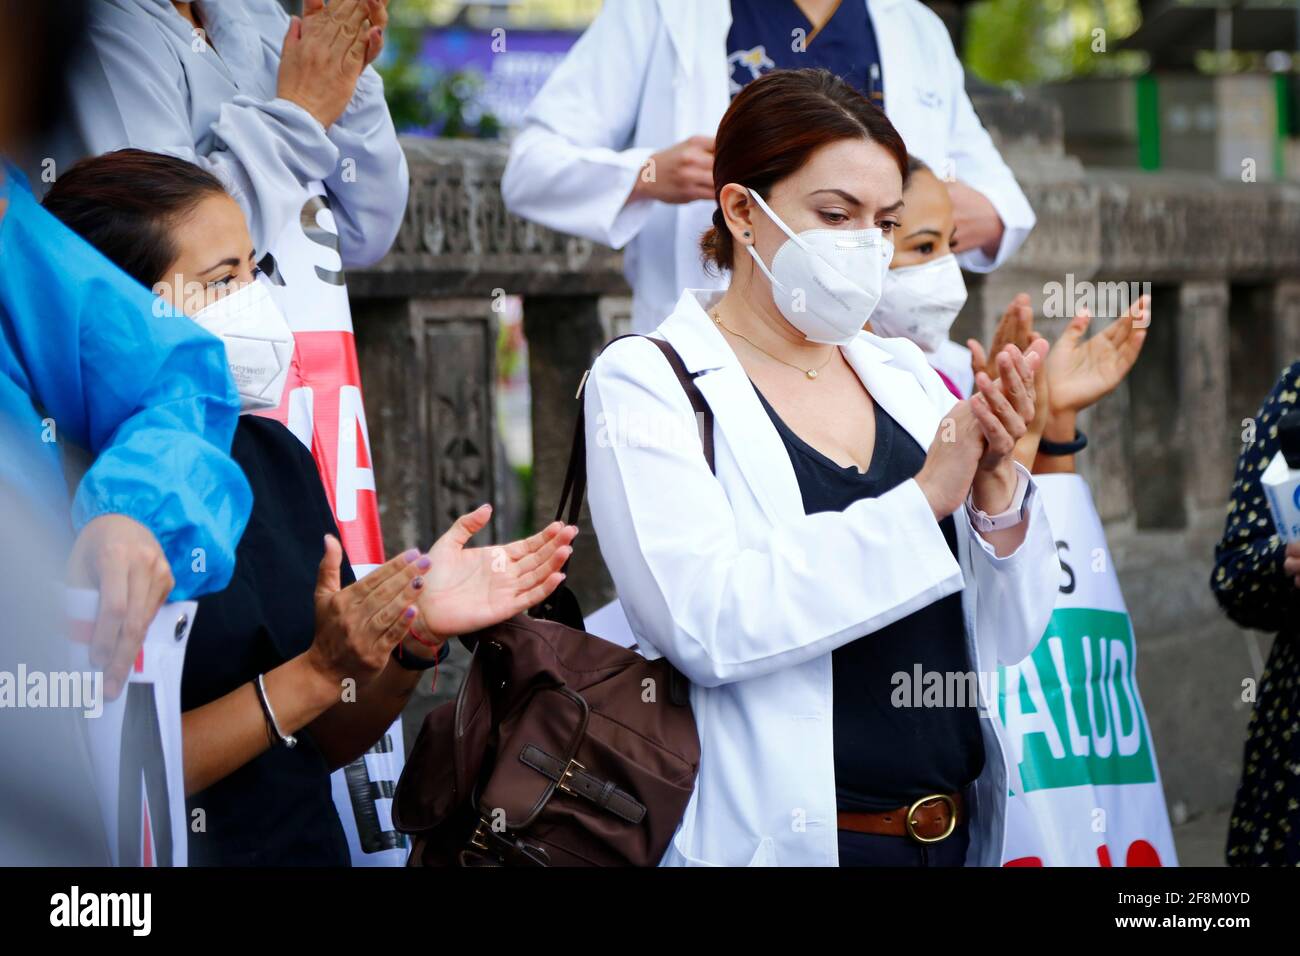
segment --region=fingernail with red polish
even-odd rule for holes
[[[424,584],[423,578],[418,576],[412,580],[411,584],[412,588],[417,590],[422,588]]]

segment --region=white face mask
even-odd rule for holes
[[[871,320],[874,331],[885,337],[904,337],[913,341],[925,352],[935,352],[948,337],[952,326],[967,298],[967,289],[955,255],[951,253],[926,263],[891,270],[886,278],[884,294]]]
[[[263,281],[254,281],[208,305],[191,317],[194,322],[223,341],[231,374],[239,394],[242,412],[279,406],[294,348],[294,335]]]
[[[881,297],[884,281],[893,253],[893,245],[879,228],[856,230],[816,229],[795,234],[775,215],[756,191],[748,192],[767,215],[789,238],[776,252],[769,270],[751,243],[746,248],[771,284],[774,302],[785,318],[810,341],[845,346],[861,331]]]

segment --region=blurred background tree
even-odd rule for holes
[[[484,78],[475,71],[441,69],[422,56],[422,44],[425,33],[432,25],[453,20],[465,14],[466,4],[447,0],[390,0],[390,21],[384,53],[376,67],[384,80],[386,97],[395,123],[399,131],[453,138],[497,138],[502,130],[496,117],[478,106]]]
[[[1139,52],[1115,50],[1117,42],[1135,31],[1142,21],[1138,0],[983,0],[971,4],[965,26],[963,58],[968,69],[985,82],[1002,85],[1009,84],[1027,85],[1090,75],[1132,75],[1144,69],[1146,59]]]
[[[385,50],[376,67],[384,82],[385,94],[394,122],[399,130],[425,129],[433,123],[432,105],[427,92],[431,84],[430,70],[418,60],[423,24],[398,15],[400,10],[420,0],[392,0],[392,16],[385,40]]]

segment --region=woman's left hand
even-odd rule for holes
[[[491,516],[491,505],[486,505],[458,519],[428,552],[433,564],[424,576],[426,583],[419,597],[417,621],[412,628],[425,645],[409,642],[403,647],[427,657],[452,636],[470,633],[505,620],[539,603],[559,585],[564,577],[560,570],[573,552],[571,544],[579,529],[556,522],[529,538],[500,546],[465,548],[470,538],[486,526]]]
[[[985,436],[987,449],[980,463],[980,470],[994,470],[1012,453],[1016,441],[1027,432],[1029,423],[1035,420],[1035,372],[1041,365],[1048,348],[1046,340],[1036,339],[1024,353],[1014,345],[1007,345],[996,357],[998,376],[996,382],[985,372],[977,373],[975,380],[977,394],[972,397],[972,405]]]
[[[984,371],[976,375],[977,394],[972,397],[971,405],[985,438],[986,447],[975,476],[973,494],[975,505],[988,513],[999,513],[1006,509],[1015,491],[1016,481],[1012,456],[1017,442],[1024,435],[1035,418],[1035,376],[1048,351],[1046,340],[1036,339],[1024,353],[1014,345],[1007,345],[996,357],[999,378],[995,383]]]
[[[1284,568],[1286,575],[1290,577],[1295,587],[1300,590],[1300,542],[1291,542],[1285,547]]]
[[[1144,294],[1124,314],[1088,340],[1084,338],[1092,317],[1083,309],[1071,321],[1048,355],[1046,365],[1052,381],[1052,414],[1074,413],[1088,407],[1115,389],[1132,368],[1143,346],[1150,322],[1150,298]]]
[[[385,29],[388,23],[388,9],[389,0],[365,0],[366,18],[370,24],[367,32],[364,65],[370,66],[383,50]],[[325,11],[325,0],[304,0],[302,12],[303,17],[309,17]]]

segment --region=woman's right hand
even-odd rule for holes
[[[997,378],[996,360],[1007,345],[1014,344],[1023,352],[1027,351],[1037,336],[1033,328],[1033,312],[1030,298],[1027,293],[1020,293],[1011,301],[995,329],[993,339],[987,354],[978,339],[967,339],[967,346],[971,354],[972,374],[984,372],[992,378]]]
[[[968,399],[955,404],[941,422],[923,465],[915,479],[928,500],[937,520],[941,520],[951,515],[961,507],[970,491],[974,476],[986,449],[983,432]]]
[[[696,135],[653,155],[639,172],[628,200],[653,199],[670,204],[682,204],[704,199],[712,200],[714,196],[713,177],[713,137]]]
[[[415,600],[423,586],[422,574],[431,566],[430,560],[415,549],[403,553],[346,588],[340,588],[341,545],[333,535],[327,535],[315,593],[316,628],[314,641],[307,653],[310,663],[329,683],[338,684],[349,677],[363,685],[383,671],[394,647],[402,640],[415,617]]]
[[[304,17],[293,17],[283,43],[277,86],[277,96],[301,106],[327,130],[342,116],[353,96],[357,83],[366,64],[373,38],[373,29],[368,16],[371,0],[337,0],[321,10],[319,3],[309,3]]]
[[[144,643],[149,625],[175,585],[171,568],[161,547],[153,533],[139,522],[121,514],[104,514],[89,521],[76,539],[68,563],[69,585],[96,589],[99,594],[99,603],[90,648],[91,666],[104,670],[105,692],[110,700],[116,699],[127,682],[131,667]]]
[[[1296,588],[1300,589],[1300,541],[1293,541],[1285,547],[1284,570]]]

